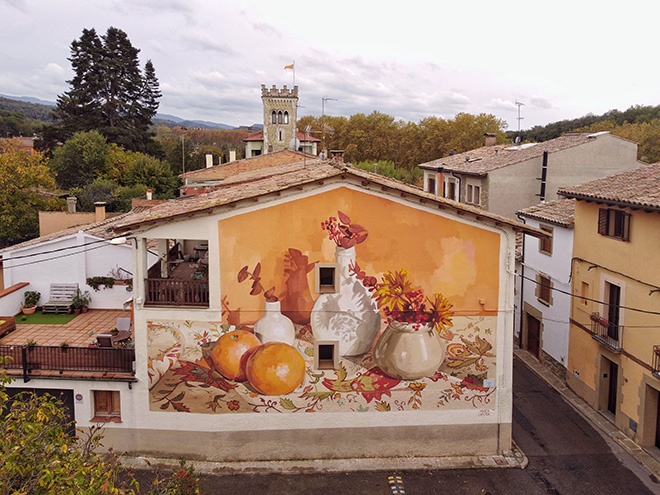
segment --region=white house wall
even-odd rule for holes
[[[524,303],[534,308],[543,315],[543,327],[541,339],[543,350],[558,362],[566,366],[568,355],[569,322],[571,303],[571,287],[570,280],[573,245],[573,230],[548,223],[540,222],[536,219],[526,218],[526,224],[535,227],[546,225],[553,228],[553,248],[551,256],[539,251],[539,240],[525,235],[525,262],[524,273],[526,278],[523,282]],[[538,300],[536,293],[537,285],[534,281],[539,273],[550,277],[553,285],[552,298],[552,305],[548,306]]]

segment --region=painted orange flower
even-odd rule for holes
[[[451,357],[466,357],[471,355],[472,353],[468,350],[466,346],[460,343],[452,343],[447,345],[447,354]]]
[[[408,271],[402,269],[395,272],[389,271],[383,275],[382,282],[378,286],[374,294],[379,306],[390,311],[402,311],[408,302],[407,295],[409,292],[413,291],[413,287],[411,283],[408,279]]]
[[[238,410],[240,408],[240,404],[238,400],[232,400],[227,402],[227,407],[228,405],[229,410],[234,411]]]
[[[446,331],[446,326],[452,324],[451,316],[454,314],[451,310],[453,306],[445,296],[439,293],[435,293],[432,298],[427,298],[431,306],[431,312],[432,314],[431,319],[435,324],[435,328],[438,333],[442,333]]]

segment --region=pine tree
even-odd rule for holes
[[[149,130],[153,117],[156,113],[161,95],[153,64],[148,60],[142,73],[138,58],[139,50],[132,45],[126,33],[118,28],[110,27],[104,36],[99,37],[94,29],[84,30],[80,39],[72,41],[70,62],[75,75],[69,82],[71,89],[58,97],[55,115],[61,122],[57,125],[59,139],[64,142],[75,133],[97,130],[109,141],[132,151],[144,151],[148,149],[153,135]]]

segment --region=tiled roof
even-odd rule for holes
[[[485,175],[491,171],[542,156],[545,150],[551,153],[577,146],[593,141],[605,133],[588,134],[584,133],[573,133],[540,143],[531,143],[519,145],[502,145],[486,146],[462,153],[457,154],[418,165],[421,169],[438,170],[443,170],[476,175]]]
[[[638,207],[649,210],[660,210],[660,162],[631,170],[571,187],[559,189],[558,194],[571,198],[601,201],[605,203]]]
[[[320,142],[321,140],[317,138],[298,131],[296,135],[299,141],[304,142]],[[249,141],[263,141],[263,130],[251,135],[250,135],[243,139],[244,142]]]
[[[544,203],[542,203],[534,206],[519,210],[518,214],[566,227],[572,227],[574,222],[575,199],[560,199]]]
[[[115,227],[118,232],[130,230],[139,226],[177,217],[187,217],[196,213],[208,212],[215,208],[227,205],[232,206],[238,201],[250,199],[254,200],[267,195],[328,180],[351,180],[365,187],[379,186],[380,191],[395,193],[397,197],[404,197],[416,202],[434,202],[438,207],[456,210],[460,214],[470,214],[471,219],[488,220],[499,225],[508,225],[517,230],[522,230],[533,236],[545,236],[546,234],[537,229],[498,215],[425,192],[421,188],[413,186],[379,175],[328,160],[315,159],[246,172],[231,177],[222,182],[217,189],[204,194],[182,197],[154,207],[147,211],[124,218],[123,222]]]
[[[193,184],[198,181],[221,180],[239,173],[251,170],[256,170],[293,162],[302,161],[306,159],[315,159],[315,156],[299,151],[285,149],[279,151],[268,153],[223,164],[188,172],[179,176]]]
[[[65,237],[75,234],[80,231],[99,238],[109,240],[118,236],[114,232],[114,227],[120,223],[124,223],[126,219],[132,215],[137,214],[141,211],[148,210],[148,208],[140,208],[126,213],[106,218],[105,220],[88,224],[75,226],[17,244],[8,247],[0,250],[0,254],[14,250]]]

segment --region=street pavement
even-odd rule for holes
[[[519,356],[514,358],[514,392],[513,439],[528,459],[525,469],[494,467],[490,468],[450,469],[424,468],[402,461],[400,466],[390,461],[372,465],[368,471],[352,469],[325,471],[321,468],[311,472],[235,473],[229,475],[213,474],[213,470],[202,470],[203,486],[209,495],[224,494],[287,494],[416,495],[420,494],[485,495],[593,495],[627,495],[660,494],[659,480],[638,462],[629,452],[598,428],[568,400],[530,368]],[[150,473],[137,471],[138,477],[143,485],[149,485]],[[467,467],[475,464],[463,463]]]

